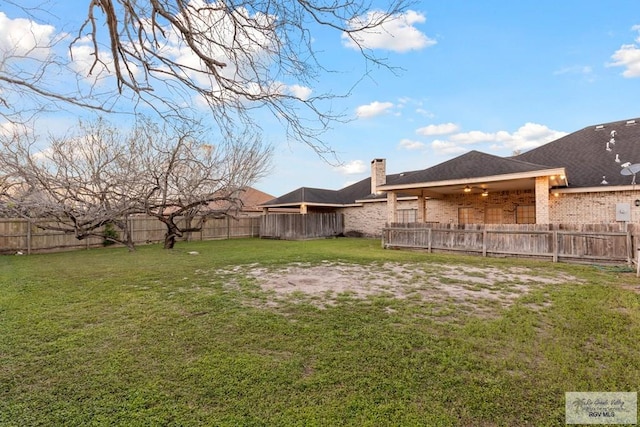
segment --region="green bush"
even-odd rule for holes
[[[113,241],[119,239],[119,235],[117,231],[112,223],[108,223],[104,225],[103,238],[103,246],[108,246],[112,245],[117,242]]]

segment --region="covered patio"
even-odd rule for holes
[[[417,196],[416,223],[475,223],[512,224],[525,223],[546,224],[550,223],[549,206],[555,190],[566,187],[568,182],[565,167],[548,167],[473,151],[459,157],[425,170],[399,174],[376,189],[387,193],[387,224],[396,223],[398,194]],[[518,218],[518,207],[526,207],[527,217]]]

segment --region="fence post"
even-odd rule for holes
[[[486,257],[487,255],[487,232],[486,225],[483,229],[482,236],[482,253],[483,257]]]
[[[559,249],[558,240],[558,234],[557,230],[553,230],[552,233],[552,238],[553,240],[552,245],[552,249],[553,253],[552,256],[553,262],[558,262],[558,253]]]
[[[31,223],[31,218],[27,219],[27,230],[26,237],[27,243],[26,241],[27,250],[27,254],[30,255],[31,254],[32,244],[32,236],[31,232],[32,228]]]

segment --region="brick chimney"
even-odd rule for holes
[[[386,159],[373,159],[371,162],[371,193],[376,195],[377,191],[377,187],[386,184]]]

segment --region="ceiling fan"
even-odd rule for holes
[[[463,192],[466,193],[470,193],[475,189],[481,190],[482,192],[481,194],[483,197],[488,196],[488,191],[486,188],[480,187],[472,187],[468,185],[467,185],[463,188]]]

